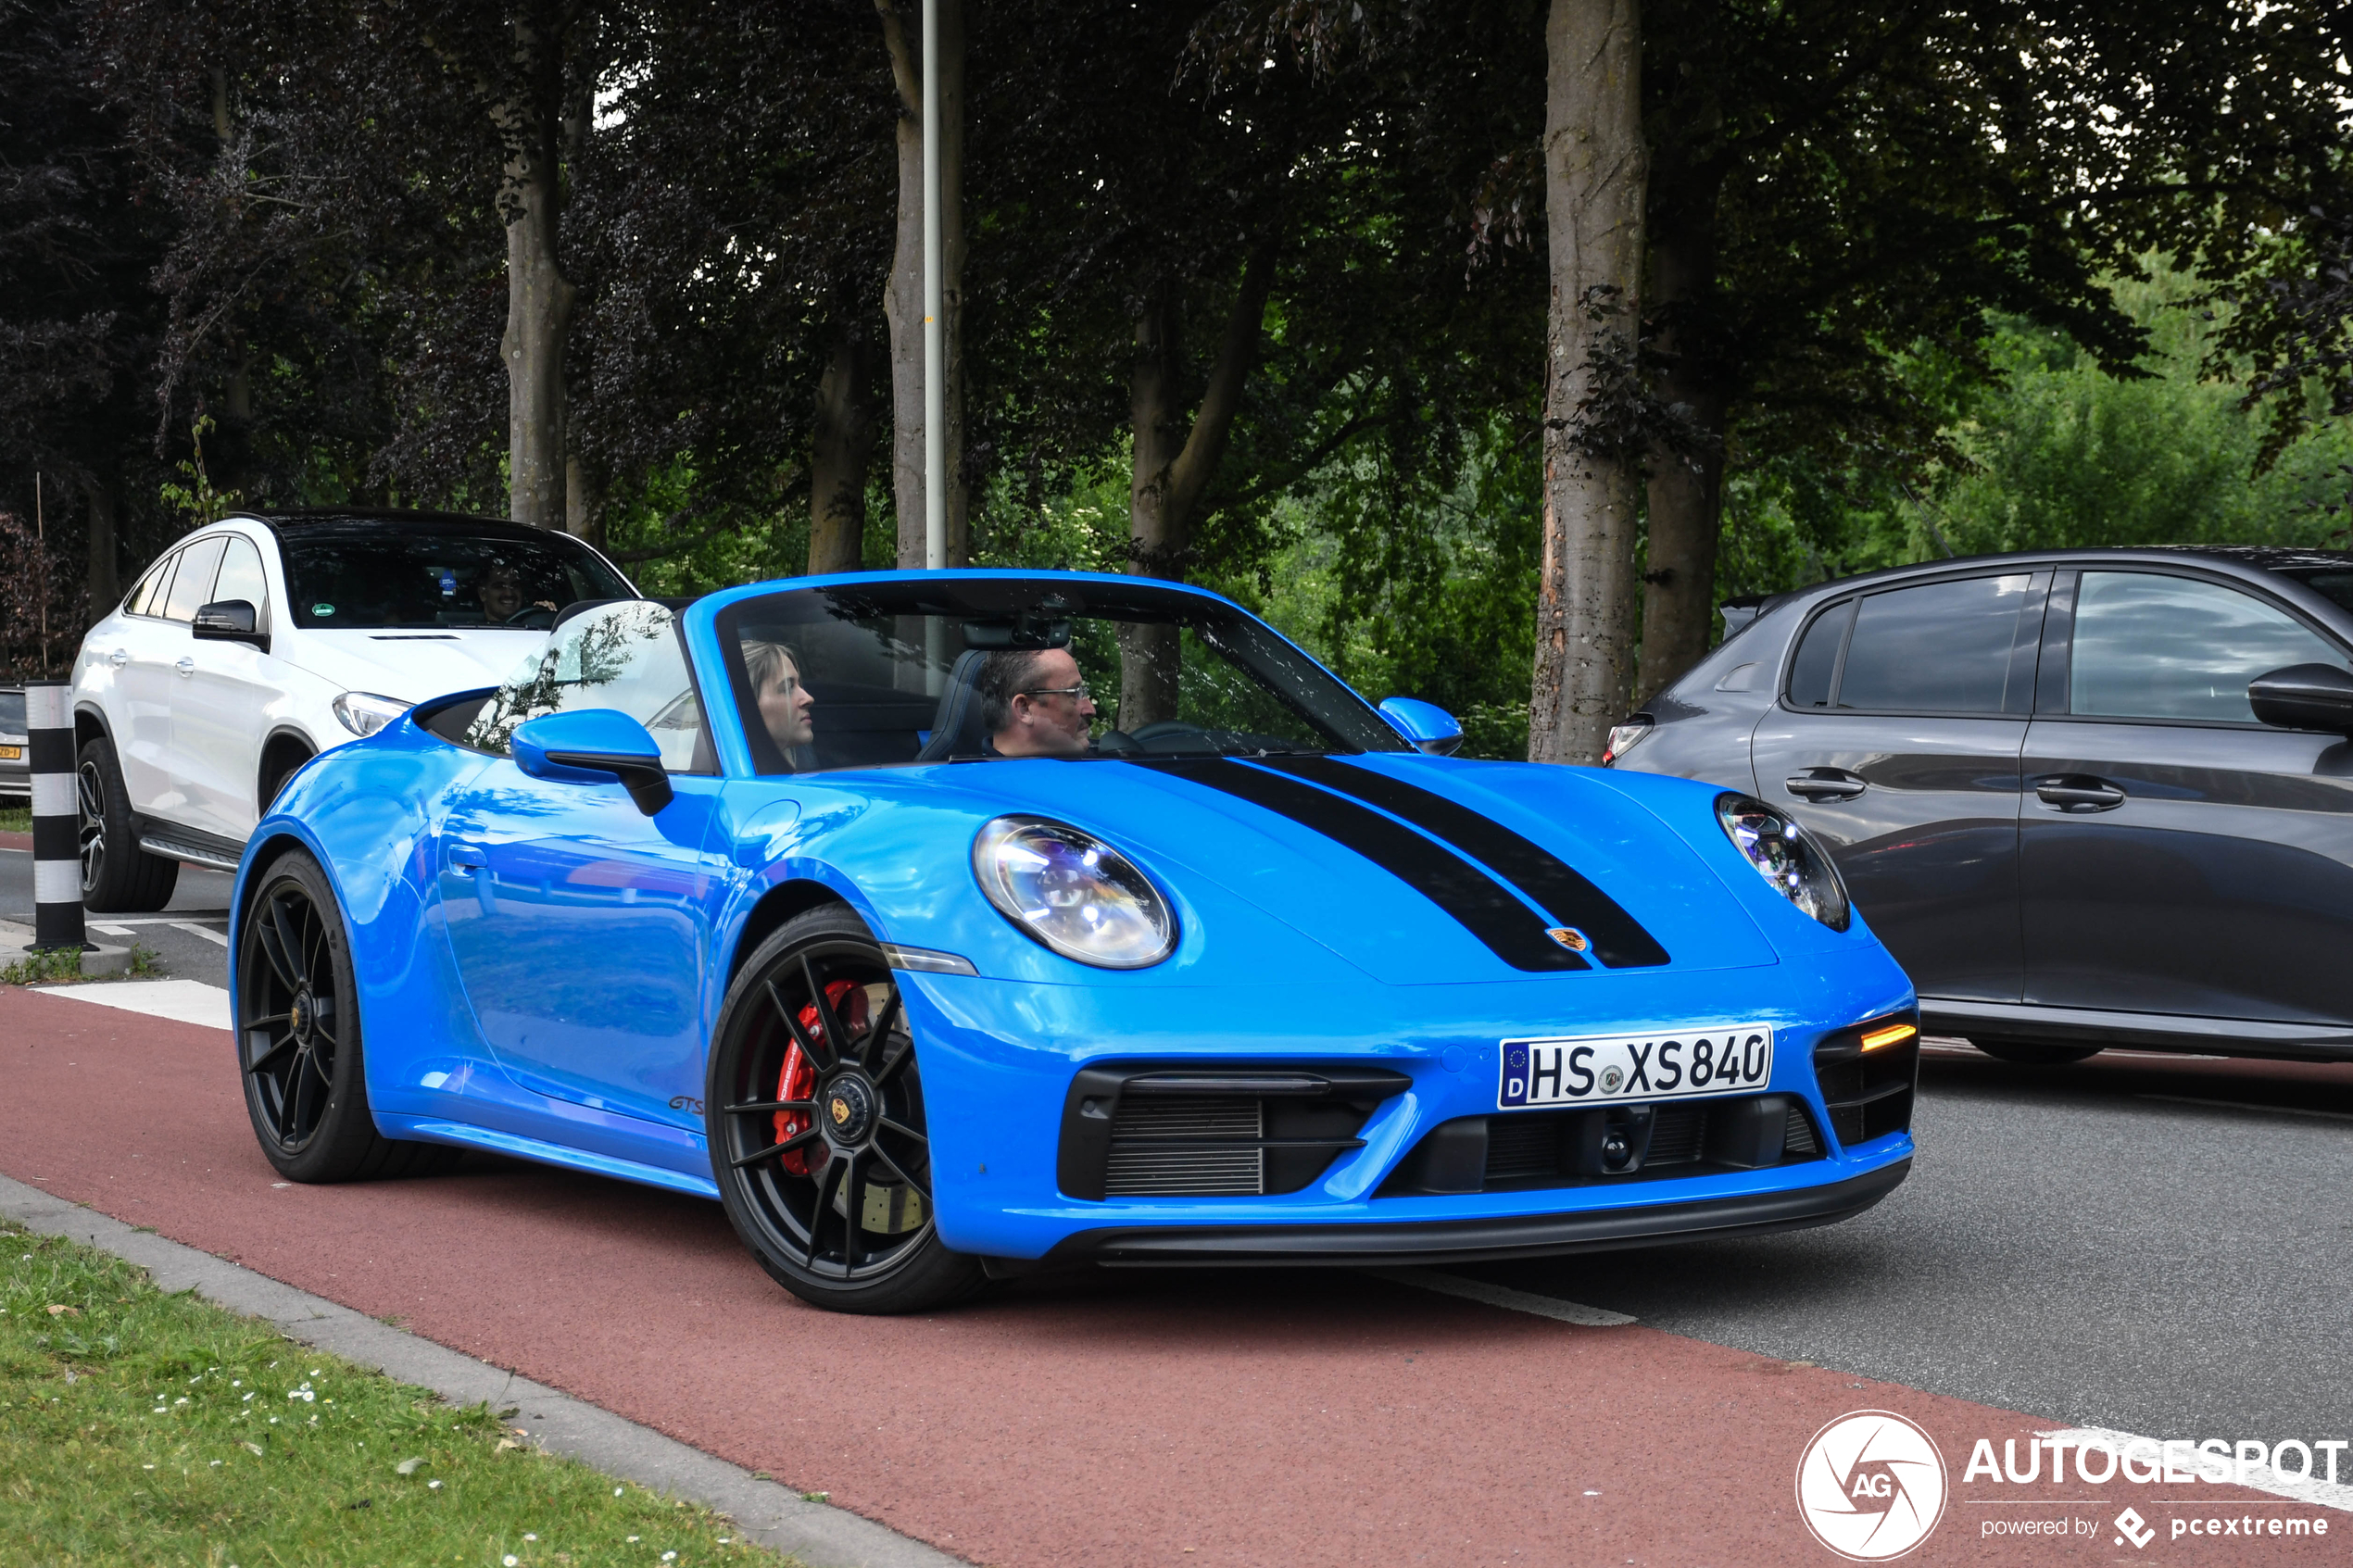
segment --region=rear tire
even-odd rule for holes
[[[2050,1044],[2006,1039],[1971,1037],[1970,1044],[1984,1054],[2011,1064],[2035,1066],[2057,1066],[2079,1062],[2097,1054],[2105,1047]]]
[[[109,738],[98,734],[82,746],[77,761],[76,782],[79,809],[82,899],[86,909],[94,912],[154,912],[165,909],[173,894],[180,867],[178,860],[154,856],[140,848],[118,759]]]
[[[443,1146],[385,1138],[376,1128],[367,1097],[357,989],[343,922],[330,883],[310,855],[295,850],[274,861],[254,880],[257,889],[240,923],[237,1052],[249,1115],[263,1153],[276,1170],[293,1182],[325,1183],[431,1173],[454,1164],[460,1151]]]

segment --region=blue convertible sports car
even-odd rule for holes
[[[862,1312],[915,1310],[1042,1261],[1142,1264],[1464,1261],[1788,1228],[1854,1215],[1907,1173],[1918,1041],[1911,985],[1850,908],[1831,862],[1774,807],[1682,779],[1444,758],[1422,704],[1378,710],[1265,624],[1214,594],[1130,577],[961,571],[756,583],[674,606],[639,599],[574,607],[505,685],[442,698],[305,767],[250,840],[233,900],[233,1000],[246,1099],[264,1152],[289,1179],[323,1182],[420,1169],[454,1148],[486,1149],[720,1198],[744,1242],[778,1282],[812,1303]]]

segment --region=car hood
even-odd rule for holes
[[[1377,756],[1260,765],[1227,760],[1156,763],[1017,761],[920,770],[977,805],[1050,816],[1102,836],[1186,897],[1206,884],[1246,902],[1378,979],[1396,985],[1520,981],[1772,965],[1775,947],[1694,847],[1642,804],[1584,771]],[[1580,960],[1546,936],[1551,928],[1576,928],[1592,944]]]
[[[272,650],[297,667],[348,690],[363,690],[413,704],[452,692],[498,684],[547,640],[546,631],[494,629],[434,631],[392,629],[303,629],[282,637]]]

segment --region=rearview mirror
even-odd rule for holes
[[[1394,696],[1378,704],[1378,710],[1399,733],[1418,749],[1430,755],[1450,755],[1460,746],[1464,735],[1460,724],[1450,713],[1429,702]]]
[[[2353,735],[2353,672],[2333,664],[2315,662],[2281,668],[2256,678],[2246,690],[2256,719],[2268,725]]]
[[[248,601],[236,599],[208,603],[198,608],[192,621],[192,634],[195,639],[237,641],[252,644],[265,653],[269,650],[270,639],[267,633],[257,631],[258,614],[256,607]]]
[[[627,714],[612,709],[585,709],[547,715],[528,721],[514,731],[510,746],[517,766],[529,776],[550,781],[598,784],[618,781],[626,788],[638,809],[648,817],[656,814],[674,797],[658,746],[643,724]]]

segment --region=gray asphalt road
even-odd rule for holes
[[[86,917],[93,941],[117,946],[143,944],[157,952],[157,966],[164,974],[227,985],[226,921],[233,879],[228,873],[182,867],[168,909],[154,914],[124,915],[90,914]],[[32,917],[32,863],[30,852],[0,849],[0,918],[30,923]]]
[[[1875,1210],[1841,1226],[1769,1237],[1466,1270],[1503,1284],[1635,1314],[1654,1326],[1778,1357],[1801,1360],[2052,1418],[2164,1437],[2341,1437],[2353,1431],[2353,1070],[2109,1055],[2066,1070],[2015,1069],[1961,1048],[1928,1054],[1917,1126],[1922,1151],[1908,1183]]]

